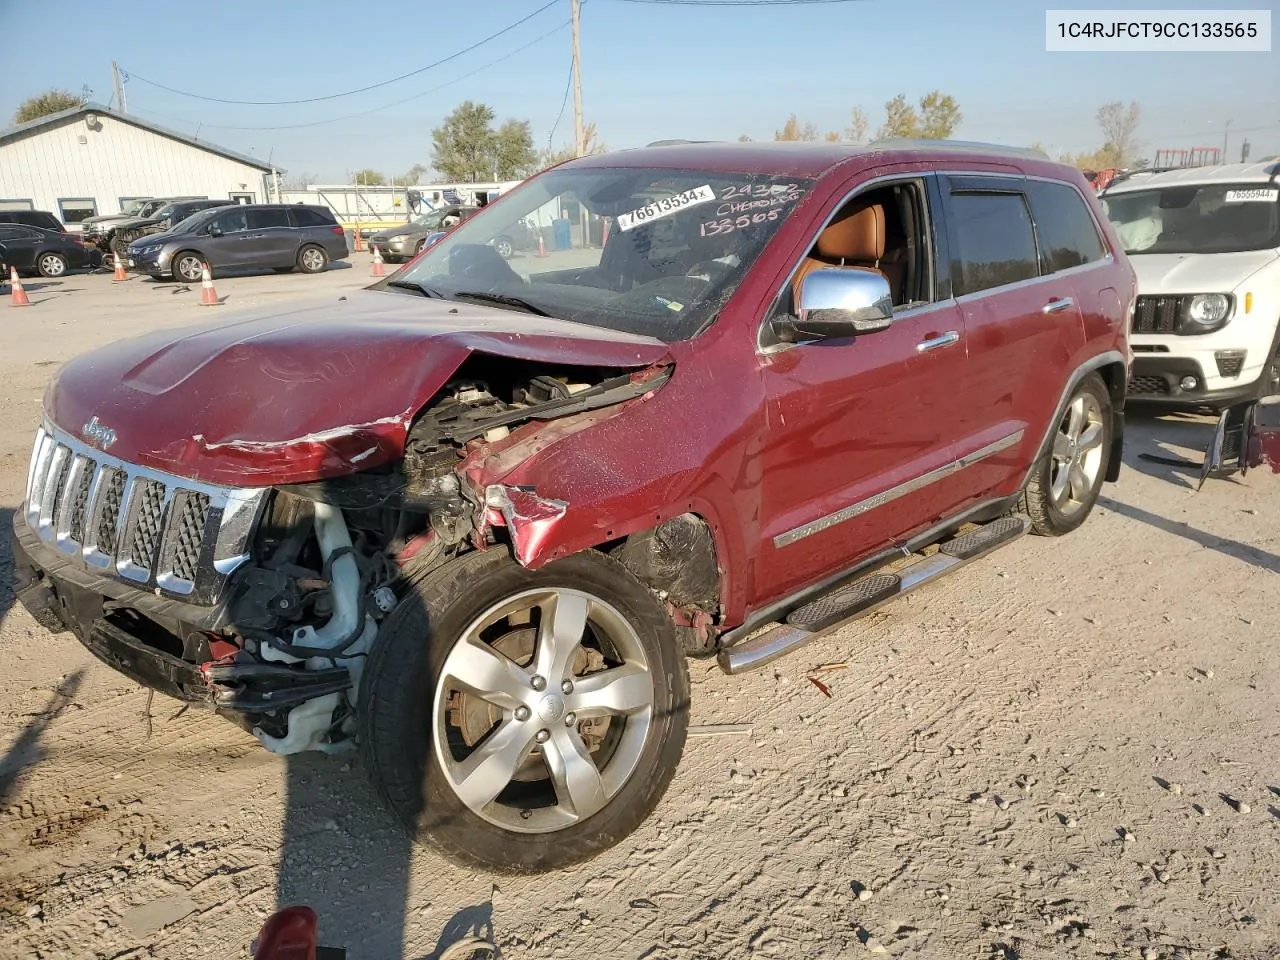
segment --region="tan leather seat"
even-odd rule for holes
[[[794,307],[798,310],[801,288],[805,277],[812,270],[844,266],[864,267],[880,270],[885,251],[886,237],[885,209],[881,204],[871,204],[842,217],[828,225],[819,236],[816,246],[816,257],[810,255],[802,262],[793,280]]]

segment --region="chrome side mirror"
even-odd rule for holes
[[[841,338],[885,330],[892,322],[892,295],[887,279],[877,270],[857,266],[814,270],[805,276],[802,283],[796,317],[779,317],[773,323],[775,335],[784,342]]]

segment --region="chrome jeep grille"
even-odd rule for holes
[[[219,596],[229,574],[248,558],[248,542],[266,493],[266,488],[235,488],[209,485],[116,460],[59,431],[44,427],[38,429],[29,472],[24,513],[27,525],[42,540],[87,569],[139,586],[151,587],[198,602],[211,603]]]

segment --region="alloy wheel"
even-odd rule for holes
[[[52,278],[60,276],[65,273],[67,266],[66,262],[62,257],[52,254],[48,254],[40,258],[39,265],[39,271],[46,277]]]
[[[463,633],[445,659],[433,704],[433,745],[448,786],[474,814],[499,827],[521,833],[550,833],[579,823],[602,809],[625,785],[638,764],[653,719],[654,685],[642,644],[633,626],[609,604],[583,591],[559,588],[526,591],[486,609]]]
[[[1096,398],[1088,393],[1081,393],[1072,400],[1054,436],[1050,484],[1050,495],[1055,506],[1065,515],[1072,515],[1087,505],[1102,465],[1104,452],[1102,448],[1104,433],[1101,408]]]
[[[302,260],[304,268],[311,272],[318,272],[324,265],[324,256],[321,251],[315,248],[308,248],[302,252]]]
[[[187,255],[181,258],[178,264],[178,271],[185,280],[192,282],[202,280],[203,264],[197,257]]]

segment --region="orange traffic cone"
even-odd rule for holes
[[[21,281],[15,268],[11,267],[9,280],[11,287],[11,306],[23,306],[30,305],[29,298],[22,286]]]
[[[383,262],[379,248],[374,246],[371,275],[375,277],[380,277],[385,276],[385,272]]]
[[[202,266],[202,287],[200,305],[209,306],[215,306],[220,304],[212,279],[209,265],[205,262]]]
[[[359,226],[357,223],[354,233],[354,252],[365,252],[366,246]]]
[[[538,236],[538,247],[535,256],[539,258],[546,258],[548,255],[545,243],[545,240],[540,230]]]
[[[606,218],[602,220],[602,228],[601,251],[606,247],[609,238],[610,230],[610,220]]]
[[[112,282],[118,282],[127,281],[131,279],[126,270],[124,259],[118,254],[113,254],[114,268]]]

